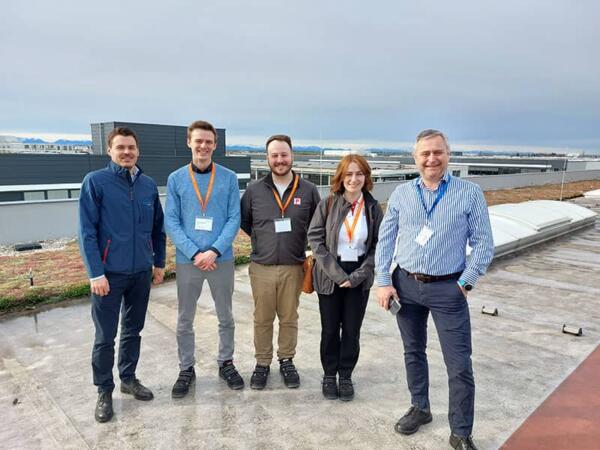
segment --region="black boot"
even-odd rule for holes
[[[95,420],[100,423],[102,423],[110,421],[113,415],[112,398],[112,392],[110,391],[99,393],[97,403],[95,409]]]

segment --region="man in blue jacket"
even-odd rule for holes
[[[167,198],[165,214],[165,228],[176,247],[176,265],[178,300],[177,340],[180,372],[172,390],[172,398],[184,398],[195,378],[195,348],[194,321],[197,303],[205,280],[209,283],[219,323],[219,350],[217,358],[219,374],[231,389],[243,389],[244,382],[233,364],[235,326],[232,311],[232,298],[234,287],[234,261],[232,245],[240,226],[239,186],[234,172],[211,161],[217,142],[216,130],[209,122],[197,121],[188,126],[187,143],[192,153],[192,161],[169,175],[167,186]]]
[[[163,213],[158,194],[156,183],[136,165],[139,156],[138,139],[133,130],[118,126],[109,134],[107,152],[111,159],[108,167],[87,174],[82,184],[79,202],[79,239],[80,249],[90,281],[91,290],[92,316],[95,327],[95,338],[92,356],[93,379],[99,394],[94,416],[99,423],[109,421],[113,414],[112,404],[114,352],[114,342],[117,332],[120,311],[122,311],[118,366],[121,383],[121,392],[132,395],[139,400],[152,400],[153,393],[141,384],[135,375],[140,349],[140,333],[144,325],[152,278],[155,284],[161,283],[164,276],[166,238],[163,228]]]

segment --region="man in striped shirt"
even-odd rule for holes
[[[377,293],[379,304],[388,310],[391,298],[399,298],[401,307],[397,320],[403,342],[408,385],[413,405],[394,427],[400,434],[411,434],[432,420],[428,392],[429,386],[426,350],[428,316],[430,312],[435,323],[449,378],[449,419],[451,431],[450,445],[458,449],[475,449],[471,436],[474,416],[474,382],[471,358],[471,330],[467,296],[492,260],[494,247],[486,202],[481,189],[473,183],[450,175],[447,170],[450,156],[450,150],[445,134],[436,130],[424,130],[417,137],[413,155],[421,176],[415,180],[398,186],[389,200],[386,214],[381,225],[375,259],[378,288]],[[467,244],[473,249],[468,260],[466,253]],[[396,268],[390,272],[393,262]]]

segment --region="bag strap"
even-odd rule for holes
[[[327,205],[327,213],[325,217],[326,219],[328,215],[332,208],[333,198],[333,194],[331,194],[328,196]]]

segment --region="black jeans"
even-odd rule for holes
[[[120,311],[122,315],[118,367],[121,380],[129,381],[134,378],[140,351],[141,338],[140,333],[144,326],[150,290],[152,270],[132,274],[122,274],[110,273],[106,274],[110,288],[109,295],[102,297],[92,294],[91,298],[92,316],[95,327],[95,338],[92,355],[93,380],[99,392],[112,391],[115,387],[112,373],[114,362],[114,341],[117,333]]]
[[[403,342],[407,381],[413,405],[422,409],[429,409],[429,386],[428,365],[426,352],[427,340],[427,323],[430,312],[438,334],[445,365],[447,369],[449,390],[449,420],[451,431],[460,436],[470,436],[473,427],[475,386],[471,358],[472,351],[470,318],[468,304],[455,279],[429,283],[422,283],[411,278],[397,268],[393,274],[393,284],[400,298],[402,308],[396,317]]]
[[[352,288],[341,288],[336,285],[331,295],[318,294],[322,328],[320,348],[320,354],[325,376],[334,376],[339,373],[341,378],[350,378],[359,357],[360,347],[360,331],[368,300],[369,290],[363,290],[362,284]],[[357,262],[339,262],[346,273],[350,273],[361,265]]]

